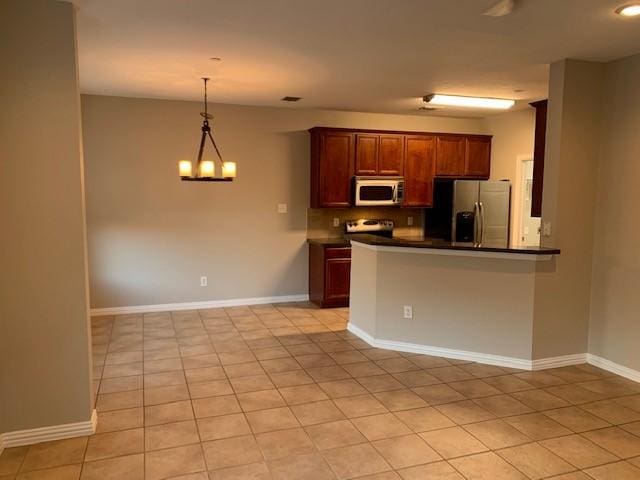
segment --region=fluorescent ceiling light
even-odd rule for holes
[[[498,109],[509,109],[515,104],[515,100],[491,98],[479,97],[474,97],[450,95],[434,94],[423,97],[424,101],[432,105],[438,105],[475,108]]]
[[[640,4],[632,4],[628,5],[622,6],[616,9],[615,12],[623,16],[628,16],[630,17],[640,15]]]

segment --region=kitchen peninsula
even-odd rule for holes
[[[538,368],[532,358],[533,335],[535,326],[534,306],[536,273],[555,271],[555,257],[560,250],[538,247],[510,248],[504,245],[475,245],[428,240],[387,239],[365,235],[351,238],[350,331],[376,347],[443,356],[523,369]]]

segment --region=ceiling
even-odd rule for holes
[[[640,52],[640,18],[621,18],[612,11],[625,0],[519,0],[513,13],[504,17],[488,17],[480,14],[498,0],[73,0],[78,8],[78,35],[81,90],[85,93],[154,98],[201,100],[201,76],[211,76],[209,100],[223,103],[417,114],[421,96],[432,92],[519,99],[517,106],[546,96],[549,63],[563,58],[608,61]],[[484,116],[488,111],[440,110],[429,114]],[[286,95],[304,97],[297,104],[285,104],[279,99]]]

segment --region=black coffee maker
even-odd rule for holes
[[[462,211],[456,214],[456,227],[455,242],[474,242],[474,234],[475,216],[474,212],[468,211]]]

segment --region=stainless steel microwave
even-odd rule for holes
[[[404,197],[404,177],[367,177],[357,176],[354,180],[354,193],[356,206],[398,206],[402,205]]]

